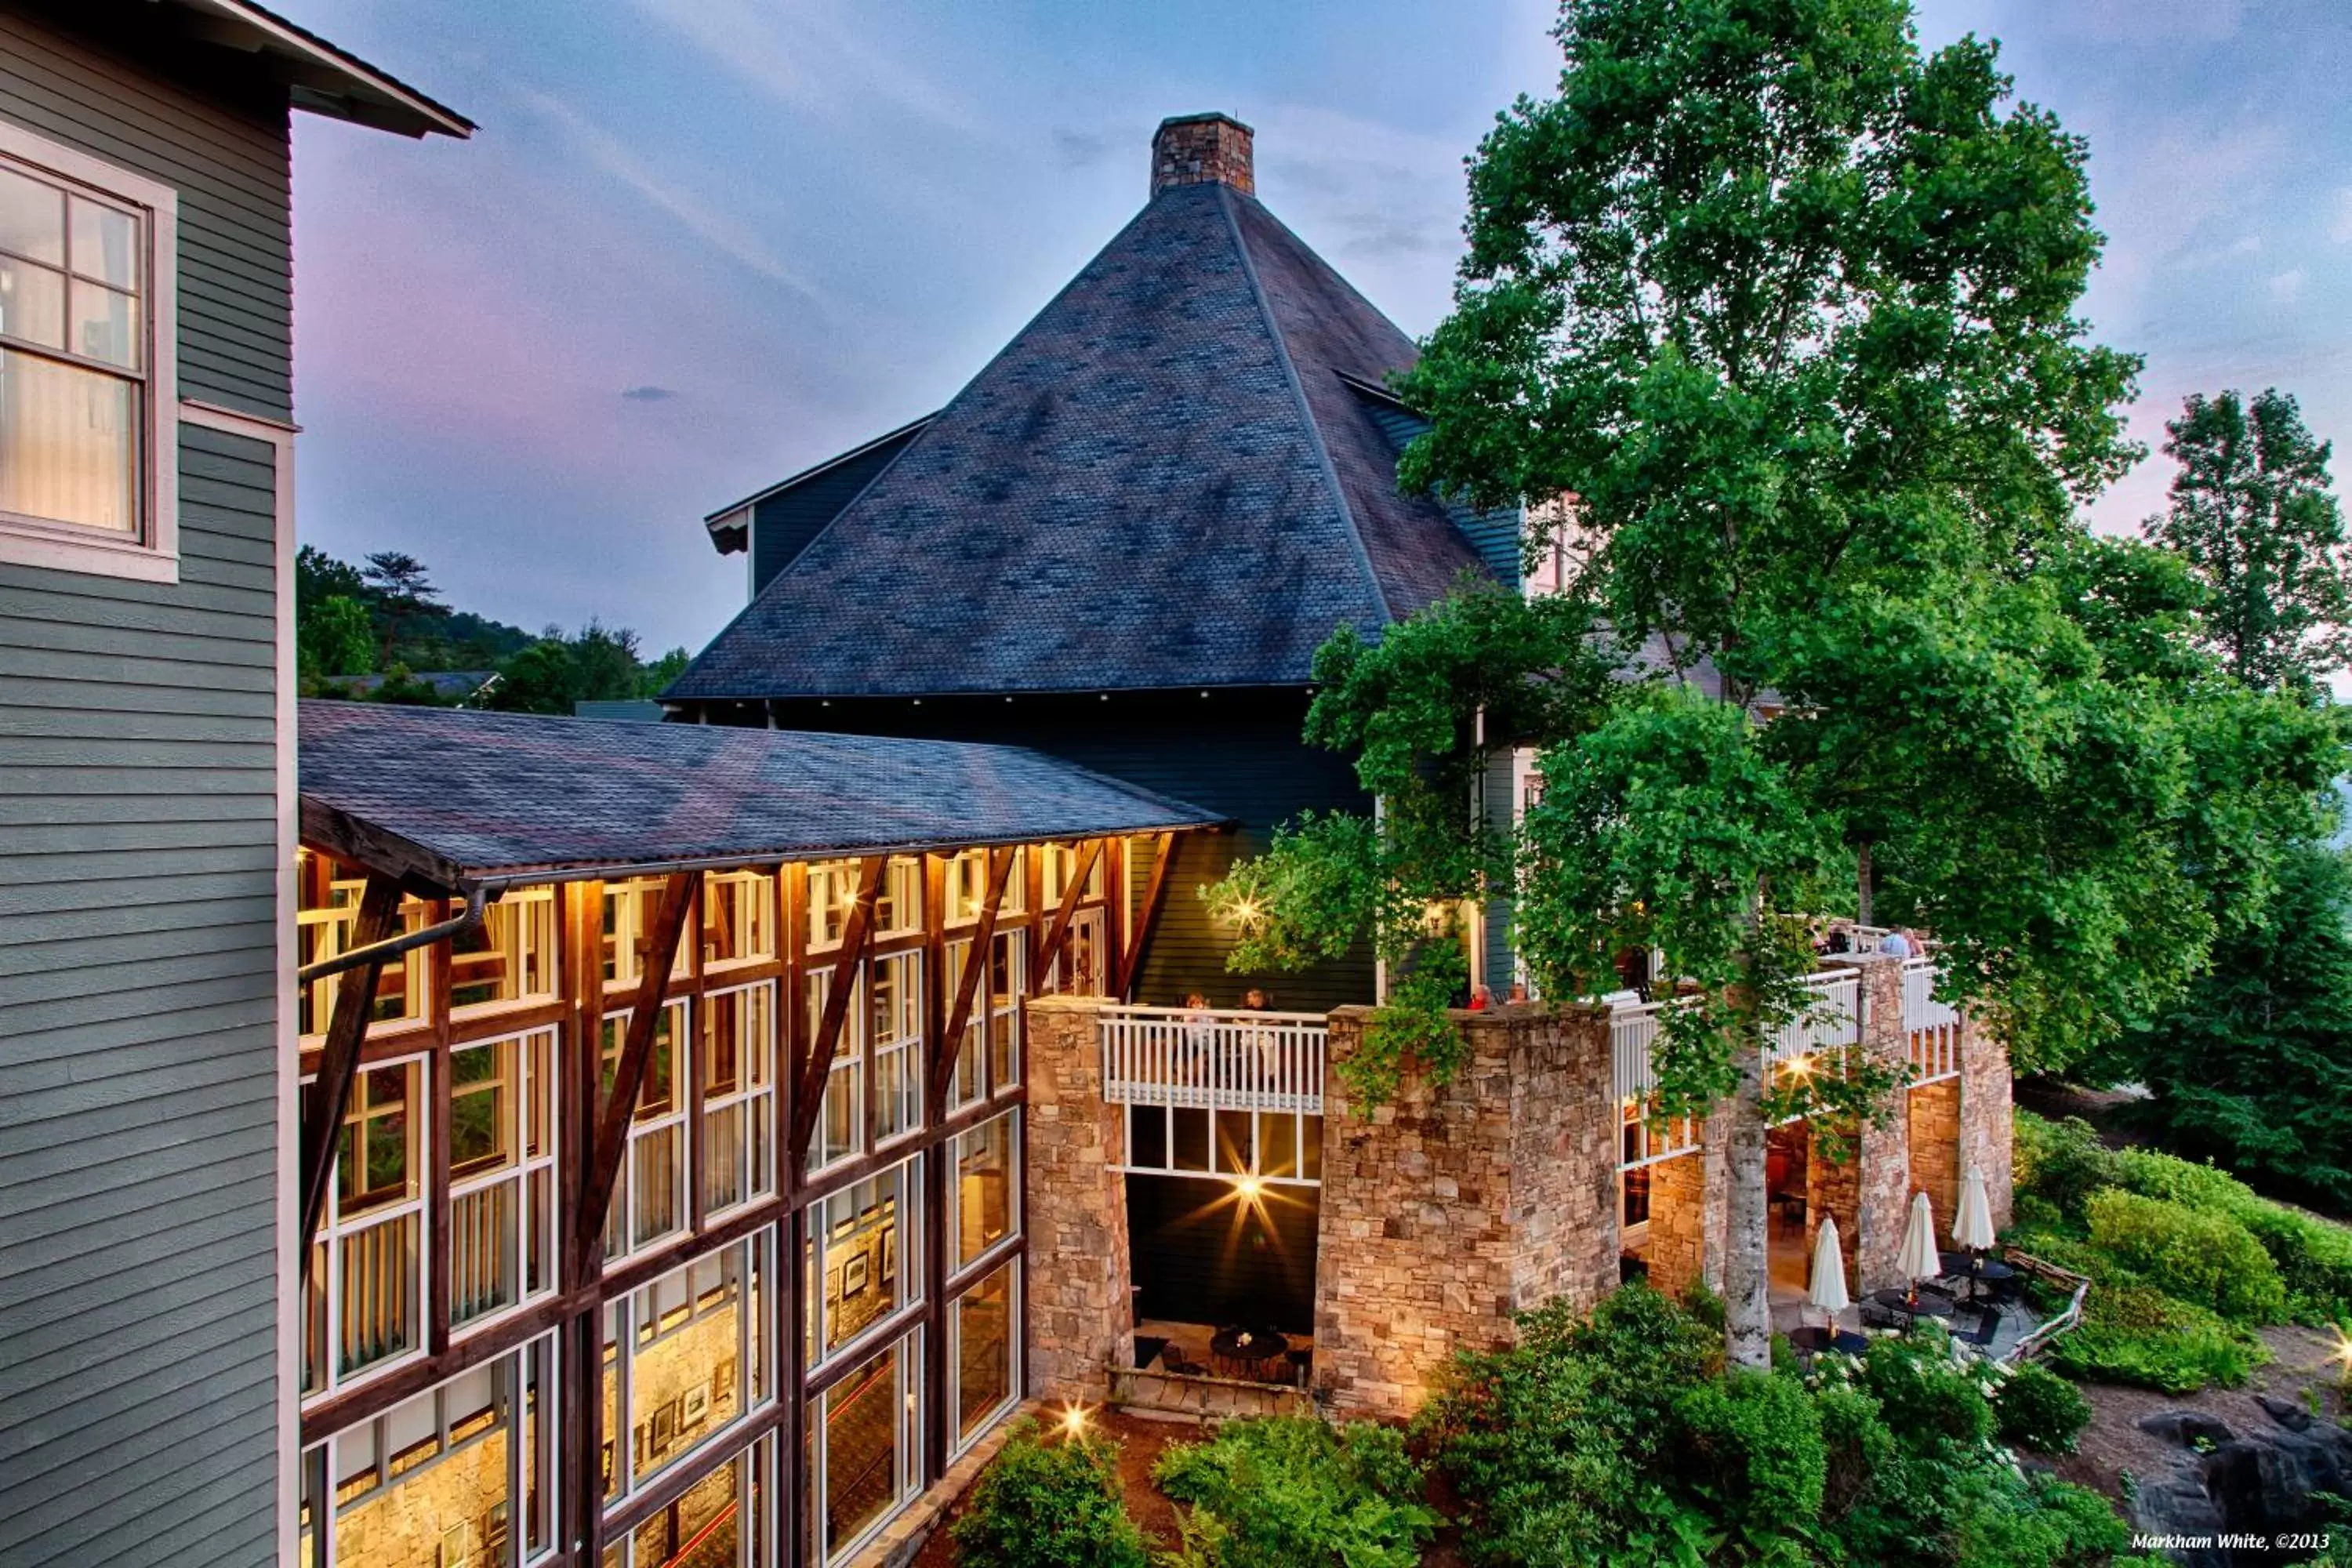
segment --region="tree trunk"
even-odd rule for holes
[[[1769,1369],[1771,1328],[1769,1300],[1767,1133],[1762,1102],[1765,1090],[1763,1043],[1752,1030],[1743,1030],[1744,1042],[1738,1052],[1738,1079],[1726,1115],[1727,1238],[1724,1266],[1727,1357],[1731,1365]]]
[[[1873,925],[1874,881],[1871,843],[1865,839],[1857,845],[1858,895],[1858,924],[1866,927]]]

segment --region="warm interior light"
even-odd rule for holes
[[[1255,1201],[1261,1194],[1262,1186],[1260,1179],[1254,1175],[1244,1175],[1236,1181],[1236,1192],[1244,1201]]]
[[[1066,1436],[1075,1438],[1083,1435],[1087,1421],[1087,1413],[1082,1405],[1072,1405],[1066,1407],[1062,1416],[1062,1426]]]
[[[1789,1069],[1794,1076],[1801,1077],[1810,1076],[1813,1067],[1811,1056],[1808,1053],[1792,1058],[1788,1064]]]

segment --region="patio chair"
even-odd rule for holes
[[[1171,1344],[1161,1352],[1160,1360],[1162,1367],[1171,1373],[1182,1376],[1204,1376],[1208,1370],[1202,1363],[1192,1361],[1177,1347]]]
[[[1910,1315],[1896,1309],[1873,1300],[1865,1299],[1858,1306],[1864,1328],[1906,1329],[1910,1322]]]
[[[1976,1325],[1966,1332],[1955,1332],[1954,1339],[1979,1350],[1989,1350],[1998,1333],[2000,1321],[2000,1314],[1997,1307],[1989,1305],[1980,1310]]]

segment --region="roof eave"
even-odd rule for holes
[[[936,417],[936,409],[823,460],[706,515],[703,521],[716,542],[723,530],[740,531],[743,524],[729,521],[740,513],[877,448],[919,430]],[[720,543],[722,553],[741,546]]]
[[[466,140],[478,128],[470,120],[320,37],[247,0],[170,0],[201,18],[195,30],[207,41],[227,48],[270,57],[289,88],[292,107],[417,139],[433,132]]]

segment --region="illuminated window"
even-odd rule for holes
[[[641,974],[641,946],[651,933],[666,885],[666,879],[655,877],[604,884],[602,933],[603,977],[607,987],[636,985]],[[683,978],[691,974],[691,944],[681,939],[672,963],[671,977]]]
[[[985,981],[989,1010],[990,1092],[1002,1095],[1018,1089],[1021,1083],[1021,1048],[1024,1026],[1024,997],[1026,969],[1025,932],[998,933],[992,945],[990,973]]]
[[[804,1269],[807,1279],[807,1343],[812,1365],[826,1360],[908,1304],[922,1298],[919,1155],[816,1201],[809,1209]]]
[[[830,1564],[851,1556],[921,1488],[916,1437],[920,1431],[921,1338],[919,1331],[898,1341],[811,1400],[807,1411],[810,1492],[818,1547],[814,1560]]]
[[[705,877],[701,919],[706,969],[772,959],[776,953],[774,916],[775,881],[772,876],[753,870],[707,873]]]
[[[1014,1259],[994,1271],[954,1300],[950,1319],[950,1373],[953,1385],[950,1396],[955,1414],[954,1444],[960,1448],[979,1437],[1015,1405],[1020,1383],[1017,1363],[1020,1341],[1014,1330],[1018,1262]]]
[[[356,1078],[340,1134],[334,1173],[305,1287],[303,1393],[320,1394],[405,1358],[423,1348],[423,1249],[425,1226],[425,1062],[418,1058],[365,1068]]]
[[[775,987],[772,983],[710,994],[704,999],[702,1042],[703,1132],[701,1156],[705,1214],[715,1215],[775,1190],[776,1059]]]
[[[1018,1110],[997,1117],[952,1139],[953,1204],[950,1214],[948,1244],[951,1267],[960,1268],[971,1263],[1018,1229]]]
[[[922,1121],[921,1035],[923,1005],[919,953],[907,952],[873,961],[868,991],[870,1001],[870,1045],[875,1056],[874,1138],[877,1145],[919,1130]]]
[[[865,1017],[856,994],[853,993],[838,1024],[835,1047],[814,1131],[807,1154],[807,1168],[814,1173],[858,1152],[863,1149]],[[811,1043],[821,1038],[833,978],[830,970],[810,973],[803,978],[804,1028]],[[862,977],[854,983],[861,992],[865,984]]]
[[[947,1109],[950,1113],[987,1098],[988,1053],[986,1040],[991,1013],[991,999],[985,992],[975,991],[961,1038],[954,1043],[955,1057],[950,1078]],[[950,1008],[961,992],[965,971],[971,960],[972,942],[970,938],[945,946],[946,992]]]
[[[555,1341],[551,1335],[475,1368],[314,1447],[302,1458],[297,1561],[310,1568],[484,1568],[540,1560],[555,1549]]]
[[[984,910],[990,852],[982,847],[961,852],[947,862],[944,874],[945,923],[952,926],[978,921]]]
[[[450,1321],[454,1327],[482,1321],[553,1289],[555,1262],[554,1179],[554,1031],[541,1032],[454,1048],[450,1055]]]
[[[542,885],[509,891],[485,910],[481,923],[451,940],[451,1012],[459,1017],[551,1000],[556,993],[556,909],[553,887]]]
[[[1078,845],[1049,844],[1039,847],[1042,909],[1050,913],[1060,906],[1075,876],[1083,851]],[[1097,853],[1089,869],[1086,884],[1079,897],[1086,901],[1103,898],[1104,872],[1102,857]]]
[[[919,857],[893,857],[886,865],[873,917],[876,935],[885,938],[913,933],[924,929],[924,873]]]
[[[845,934],[849,911],[856,902],[859,881],[859,863],[854,859],[814,863],[806,868],[807,946],[812,952],[837,948]]]
[[[332,863],[306,850],[298,855],[299,909],[297,918],[299,963],[305,967],[352,950],[364,879],[339,878]],[[387,1033],[425,1022],[429,1004],[427,952],[413,951],[388,958],[382,967],[370,1013],[370,1034]],[[307,1046],[323,1040],[343,975],[331,974],[300,986],[298,991],[298,1029]],[[404,898],[399,906],[394,932],[417,931],[429,922],[428,906],[415,898]]]
[[[767,1523],[769,1477],[773,1464],[775,1441],[763,1438],[757,1446],[730,1458],[689,1486],[678,1499],[645,1519],[622,1539],[609,1541],[602,1559],[603,1568],[772,1568]]]
[[[618,1258],[683,1232],[688,1221],[687,1199],[689,1123],[681,1048],[688,1039],[688,1004],[682,1000],[667,1005],[656,1020],[628,1139],[628,1147],[607,1214],[604,1247],[606,1258]],[[602,1022],[600,1100],[610,1098],[633,1009],[605,1015]]]
[[[606,1421],[602,1458],[604,1490],[608,1499],[625,1496],[656,1475],[710,1447],[744,1414],[773,1397],[762,1305],[768,1246],[761,1237],[721,1247],[605,1306],[604,1312],[604,1394]]]

